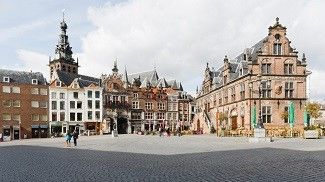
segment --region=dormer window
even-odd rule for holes
[[[61,81],[57,80],[56,85],[57,87],[61,87]]]
[[[3,77],[3,82],[5,82],[9,83],[10,82],[10,78],[8,77]]]
[[[32,79],[32,84],[37,85],[38,84],[38,80],[36,79]]]

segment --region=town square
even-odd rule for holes
[[[325,66],[323,62],[325,38],[320,31],[325,25],[323,21],[325,2],[304,0],[283,2],[276,0],[267,2],[234,0],[228,1],[191,1],[103,0],[75,2],[51,0],[45,3],[34,0],[27,2],[16,0],[11,2],[0,1],[0,11],[4,18],[0,19],[0,44],[2,56],[0,63],[0,181],[324,181],[325,139],[325,87],[323,83]]]

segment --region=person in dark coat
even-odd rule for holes
[[[77,131],[75,129],[73,133],[74,146],[77,146],[77,142],[78,136],[79,135]]]

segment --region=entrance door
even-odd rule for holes
[[[232,130],[236,130],[237,128],[237,116],[233,116],[231,119],[232,123]]]
[[[18,140],[19,138],[19,130],[14,130],[14,140]]]
[[[39,138],[39,128],[32,128],[32,138]]]
[[[117,121],[117,129],[119,134],[127,134],[127,128],[128,126],[127,119],[122,117],[120,118],[118,118]]]

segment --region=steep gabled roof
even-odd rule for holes
[[[73,74],[63,71],[57,70],[57,73],[58,79],[66,85],[70,85],[76,78],[78,82],[78,83],[81,88],[86,87],[87,87],[93,83],[97,85],[101,84],[100,83],[100,79],[88,76],[83,75],[79,75]]]

